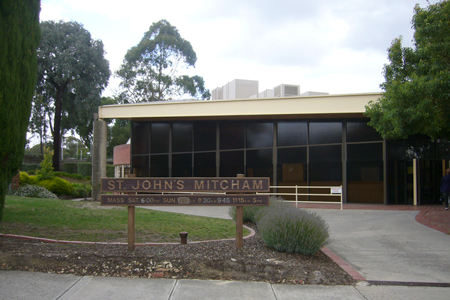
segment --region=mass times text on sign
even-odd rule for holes
[[[101,186],[102,192],[146,192],[150,193],[157,192],[226,192],[230,193],[255,192],[270,192],[270,179],[261,177],[243,178],[231,177],[191,178],[169,178],[101,178]]]
[[[101,195],[101,205],[104,206],[110,205],[111,206],[205,206],[265,206],[269,205],[269,195],[246,195],[238,194],[234,195],[226,194],[221,195],[201,194],[190,195],[178,194],[167,194],[163,195],[149,194],[138,194],[134,195]]]

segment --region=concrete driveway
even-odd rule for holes
[[[450,236],[420,224],[415,219],[418,211],[361,210],[360,210],[312,209],[326,220],[329,225],[332,242],[327,247],[343,259],[370,281],[384,281],[434,283],[450,283]]]

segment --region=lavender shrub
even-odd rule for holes
[[[319,250],[330,242],[329,237],[329,230],[328,225],[323,218],[313,212],[300,209],[293,209],[291,205],[277,203],[272,208],[268,208],[264,214],[257,223],[258,229],[264,241],[267,246],[281,252],[294,253],[298,253],[306,255],[315,255]]]

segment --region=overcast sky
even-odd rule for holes
[[[41,0],[40,20],[59,20],[80,22],[91,33],[92,38],[102,40],[113,73],[119,68],[128,49],[137,45],[152,23],[165,19],[177,28],[182,37],[191,43],[197,55],[196,67],[180,71],[180,74],[203,76],[207,88],[211,90],[234,79],[259,80],[259,90],[271,89],[282,83],[300,85],[302,93],[308,91],[328,92],[332,94],[377,92],[384,79],[382,73],[383,66],[387,61],[387,49],[395,37],[403,36],[404,45],[411,46],[412,35],[411,21],[415,4],[426,7],[427,0],[225,0],[119,0]],[[104,95],[112,95],[120,82],[112,76]],[[430,0],[431,4],[439,0]]]

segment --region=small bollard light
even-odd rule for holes
[[[188,232],[180,232],[179,235],[180,233],[181,240],[181,244],[187,244],[187,240]]]

